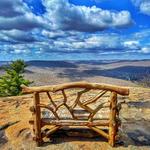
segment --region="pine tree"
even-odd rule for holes
[[[23,74],[25,70],[25,66],[26,68],[27,66],[23,60],[17,60],[15,61],[14,61],[8,66],[4,68],[6,72],[3,76],[0,76],[0,96],[2,97],[6,96],[10,96],[21,95],[21,85],[23,84],[27,86],[32,83],[32,82],[26,79],[23,78],[25,77],[21,74]]]

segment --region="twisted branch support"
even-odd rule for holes
[[[109,139],[109,135],[105,132],[103,130],[99,129],[95,126],[88,126],[88,127],[96,132],[100,135],[101,135],[107,139]]]
[[[95,102],[103,96],[107,91],[104,90],[100,91],[100,92],[97,96],[96,94],[96,98],[95,96],[94,98],[87,101],[82,104],[84,105],[88,105]]]
[[[56,110],[57,106],[53,100],[49,92],[46,92],[49,99],[51,103],[55,108]]]

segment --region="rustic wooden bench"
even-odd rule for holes
[[[43,138],[49,136],[57,130],[64,127],[70,127],[74,126],[79,127],[83,126],[87,128],[87,127],[93,130],[107,139],[109,144],[114,147],[115,143],[116,137],[120,123],[119,118],[119,112],[120,108],[117,101],[117,94],[122,95],[129,95],[129,89],[124,87],[116,86],[105,84],[94,83],[82,82],[74,82],[70,83],[57,85],[34,87],[30,87],[22,86],[22,93],[33,93],[33,105],[30,109],[34,118],[29,121],[32,125],[33,123],[34,139],[39,147],[43,142]],[[44,130],[44,127],[50,125],[50,130]],[[48,101],[50,103],[44,103]]]

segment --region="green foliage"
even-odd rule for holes
[[[25,69],[26,65],[27,66],[23,60],[17,60],[13,62],[7,67],[5,67],[5,69],[6,73],[2,76],[0,76],[0,96],[2,97],[6,96],[10,96],[21,95],[21,85],[23,84],[27,86],[32,83],[28,80],[24,79],[24,76],[21,74],[24,73]]]
[[[8,70],[12,70],[17,71],[15,72],[19,74],[24,73],[25,69],[26,66],[27,68],[27,64],[23,61],[25,60],[19,60],[21,59],[14,61],[9,65],[11,66],[6,67],[5,70],[7,71]]]

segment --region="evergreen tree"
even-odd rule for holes
[[[26,66],[27,68],[27,66],[23,60],[17,60],[15,61],[14,61],[8,66],[4,68],[6,72],[3,76],[0,76],[0,96],[2,97],[6,96],[10,96],[21,95],[21,85],[23,84],[27,86],[33,82],[28,81],[30,80],[24,79],[24,76],[21,74],[24,73],[25,69]]]

